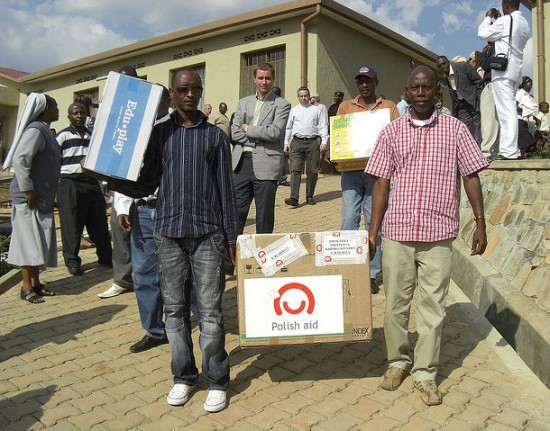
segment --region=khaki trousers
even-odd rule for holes
[[[480,99],[481,127],[481,131],[482,139],[481,148],[483,155],[487,158],[496,158],[498,152],[499,130],[499,125],[493,93],[493,85],[490,81],[484,88],[481,94]]]
[[[416,324],[418,339],[414,352],[414,364],[411,371],[414,381],[435,379],[439,362],[442,329],[445,316],[445,308],[450,279],[452,248],[452,239],[432,243],[414,242],[398,242],[382,237],[382,268],[386,298],[386,305],[384,323],[384,330],[387,354],[390,365],[405,368],[413,363],[410,354],[408,331],[411,303],[416,289]]]

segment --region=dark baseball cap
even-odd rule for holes
[[[377,72],[372,68],[368,66],[364,66],[360,68],[355,78],[357,79],[360,76],[366,76],[370,78],[377,79]]]
[[[336,91],[334,94],[334,96],[343,97],[344,97],[344,93],[340,91]]]

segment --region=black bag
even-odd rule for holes
[[[502,71],[506,71],[508,64],[508,58],[510,54],[511,48],[511,44],[512,26],[513,20],[510,14],[510,23],[509,38],[508,42],[509,46],[508,50],[508,54],[501,53],[493,56],[489,58],[488,63],[489,67],[493,70]]]
[[[493,70],[501,71],[505,71],[507,69],[508,63],[508,58],[506,54],[501,53],[491,57],[488,62],[489,67]]]

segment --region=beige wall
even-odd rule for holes
[[[60,120],[52,125],[57,131],[67,126],[66,111],[75,93],[97,88],[101,96],[106,82],[105,78],[110,70],[117,70],[124,65],[135,65],[140,76],[145,76],[148,81],[162,84],[169,87],[170,70],[205,63],[205,91],[202,103],[210,103],[216,111],[221,100],[228,104],[228,113],[234,112],[239,98],[241,54],[284,45],[286,52],[284,85],[276,79],[275,84],[283,87],[285,97],[293,105],[297,104],[296,91],[301,81],[301,66],[300,23],[304,15],[235,31],[227,31],[223,34],[199,37],[192,41],[123,59],[119,57],[104,64],[96,64],[73,73],[51,78],[43,78],[38,82],[22,85],[19,106],[23,106],[27,93],[33,91],[43,92],[55,98],[60,108]],[[391,100],[398,101],[410,68],[409,57],[358,31],[321,14],[307,26],[308,36],[308,85],[312,92],[319,93],[322,100],[327,106],[331,104],[334,91],[343,90],[347,98],[356,96],[357,91],[353,77],[360,66],[369,65],[378,70],[380,82],[377,92]],[[250,36],[268,31],[269,37],[251,40]],[[272,35],[269,31],[277,29],[276,35]]]
[[[0,105],[0,121],[2,124],[0,128],[1,132],[0,139],[1,143],[0,152],[0,162],[4,160],[4,158],[8,151],[15,132],[17,121],[17,116],[18,108],[13,106]]]
[[[26,92],[41,91],[55,98],[60,108],[60,121],[51,124],[57,131],[67,126],[66,110],[72,101],[74,93],[98,87],[101,96],[106,80],[101,78],[106,76],[110,70],[118,70],[123,64],[143,65],[136,70],[140,76],[146,76],[148,81],[158,83],[170,87],[169,80],[171,70],[204,63],[206,76],[205,81],[205,90],[202,103],[210,103],[216,113],[219,102],[227,102],[229,114],[235,111],[239,96],[241,53],[260,50],[276,46],[286,45],[286,73],[285,86],[288,94],[293,94],[300,81],[300,50],[299,18],[288,21],[226,34],[201,40],[197,42],[182,45],[131,58],[126,61],[118,61],[111,64],[94,67],[78,72],[51,79],[25,87]],[[281,28],[281,35],[243,44],[244,36],[261,31],[272,27]],[[202,53],[181,59],[174,59],[175,54],[201,48]],[[27,95],[21,94],[20,106],[23,106]],[[82,80],[87,82],[76,83]]]
[[[319,77],[317,85],[321,98],[328,104],[332,103],[332,98],[334,91],[344,91],[346,99],[355,97],[358,93],[354,78],[359,68],[363,66],[370,66],[377,71],[379,78],[379,84],[377,88],[377,94],[384,94],[387,99],[397,102],[404,89],[407,77],[410,71],[410,57],[391,49],[379,42],[351,28],[323,17],[318,24],[319,31],[318,58],[317,72]]]
[[[0,140],[1,144],[0,149],[0,161],[3,161],[4,156],[11,145],[11,141],[14,135],[16,126],[19,100],[19,92],[14,82],[0,76],[0,120],[1,124],[0,129]]]

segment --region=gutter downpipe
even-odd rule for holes
[[[545,47],[544,16],[544,0],[537,0],[537,10],[536,14],[537,28],[537,63],[538,85],[538,101],[539,103],[546,100],[546,92],[545,59]]]
[[[321,14],[321,7],[318,3],[315,12],[303,19],[300,24],[301,30],[301,76],[300,80],[301,82],[301,86],[307,86],[307,78],[308,70],[307,63],[308,57],[307,36],[306,25],[314,19]]]

